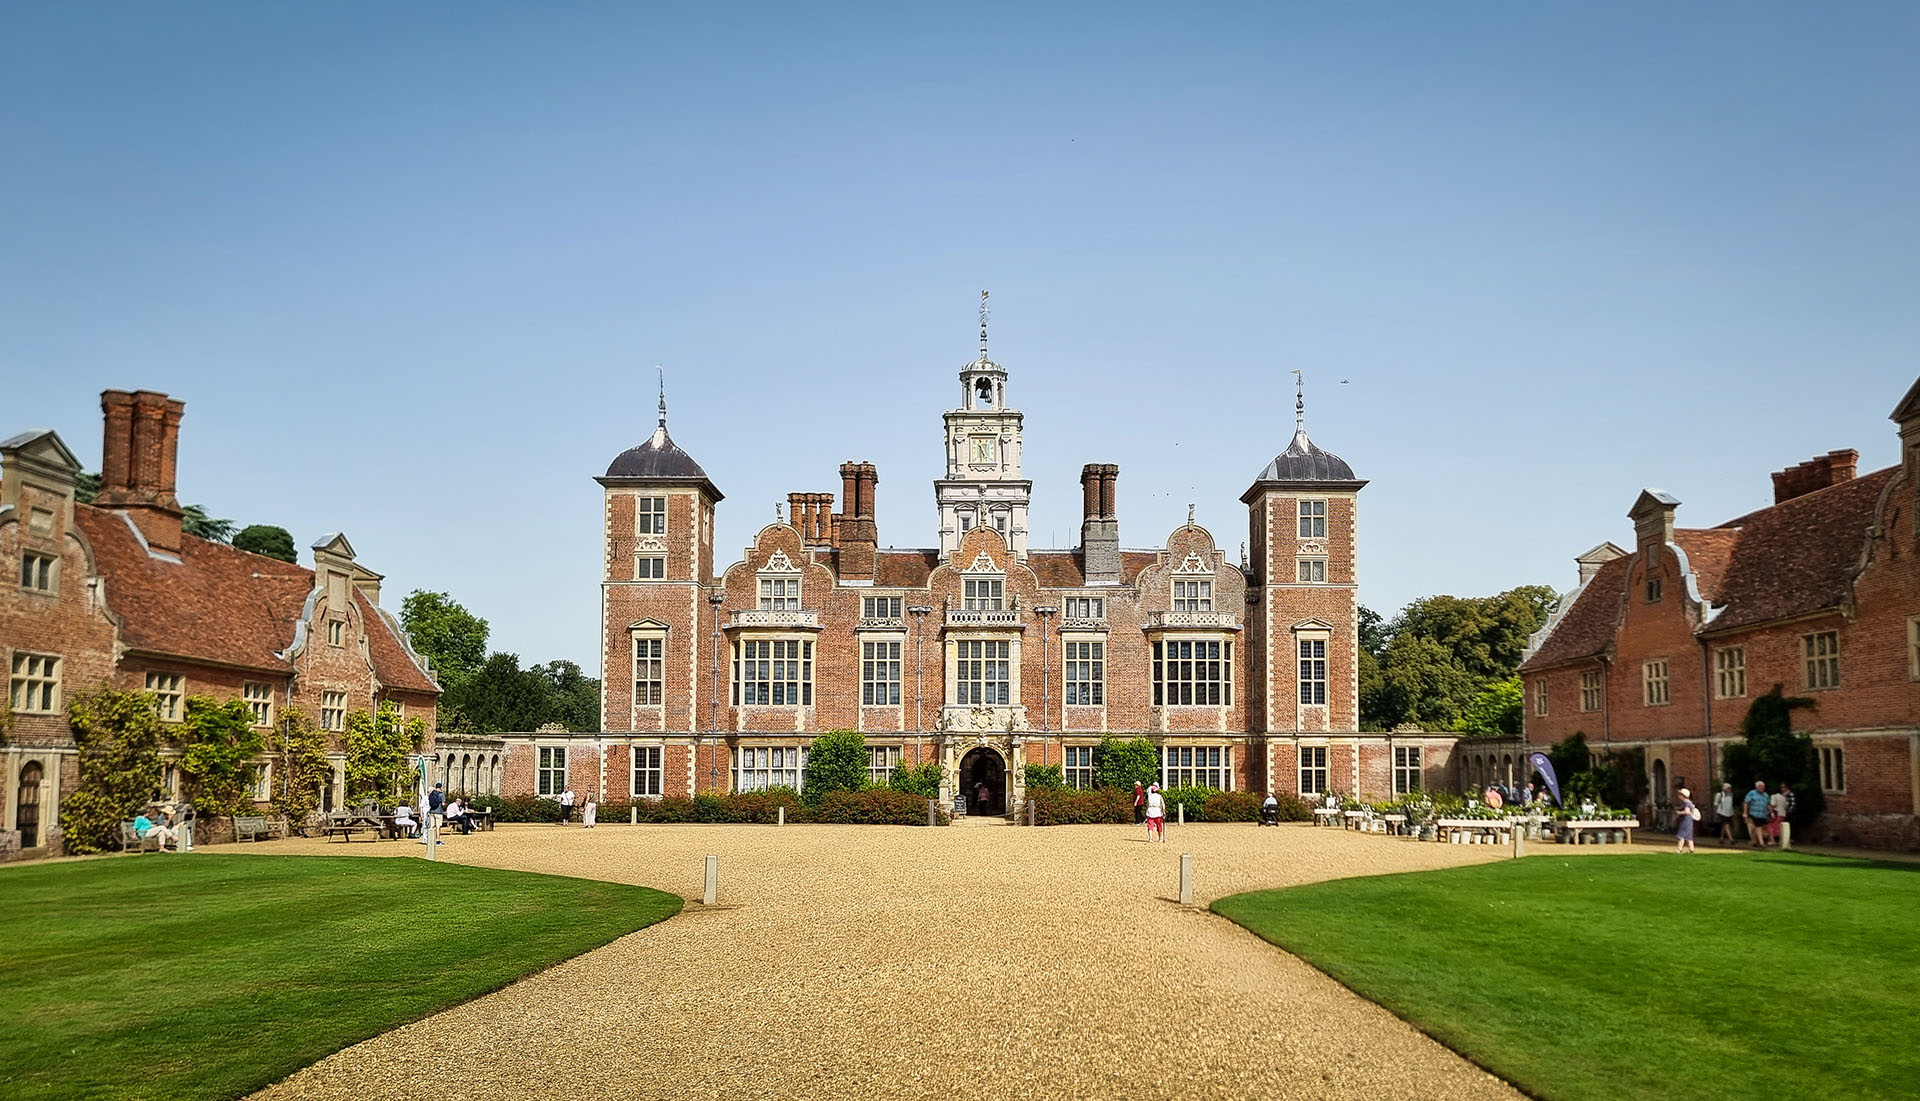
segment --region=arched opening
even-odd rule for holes
[[[1668,770],[1664,761],[1657,759],[1653,762],[1650,800],[1657,814],[1671,802],[1671,794],[1668,787]]]
[[[1515,782],[1514,771],[1514,763],[1511,755],[1507,754],[1502,757],[1502,784],[1507,787],[1513,787]]]
[[[1006,786],[1005,763],[997,751],[984,747],[977,747],[966,754],[960,763],[959,774],[962,792],[966,796],[968,813],[982,815],[1002,815],[1006,813]]]
[[[17,823],[21,838],[20,843],[23,848],[37,848],[41,842],[41,787],[44,774],[42,765],[38,762],[29,762],[22,768],[19,782],[17,808]]]

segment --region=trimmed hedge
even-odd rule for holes
[[[1029,793],[1035,808],[1035,824],[1040,825],[1105,824],[1133,824],[1132,789],[1107,788],[1103,789],[1040,789]]]
[[[1032,790],[1029,794],[1036,806],[1035,821],[1039,825],[1100,824],[1133,824],[1132,790],[1128,787],[1086,790]],[[1178,819],[1178,805],[1184,803],[1187,822],[1258,822],[1265,795],[1247,791],[1224,791],[1203,787],[1183,787],[1162,792],[1169,820]],[[1281,821],[1311,821],[1311,808],[1297,796],[1281,792],[1277,796]]]
[[[821,823],[911,825],[925,825],[927,820],[927,798],[916,794],[894,791],[888,788],[871,788],[858,791],[830,791],[813,811],[812,820]]]
[[[774,824],[784,806],[786,822],[925,825],[927,797],[880,787],[853,792],[829,792],[819,808],[807,808],[792,788],[776,788],[766,791],[688,796],[672,795],[654,799],[600,803],[597,814],[600,824],[618,825],[636,819],[640,823]],[[474,805],[493,807],[497,822],[559,822],[559,806],[555,800],[530,796],[508,797],[475,797]],[[579,822],[578,808],[572,821]]]

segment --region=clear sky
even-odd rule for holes
[[[725,492],[718,544],[730,562],[790,491],[836,491],[840,461],[875,462],[882,544],[933,545],[942,412],[958,402],[957,370],[975,353],[977,292],[993,291],[992,349],[1025,420],[1035,547],[1077,539],[1082,463],[1118,462],[1122,544],[1156,546],[1194,504],[1223,547],[1247,538],[1240,494],[1292,434],[1292,369],[1307,377],[1309,433],[1373,482],[1361,495],[1361,600],[1388,614],[1415,597],[1574,581],[1573,556],[1604,539],[1630,540],[1625,512],[1643,485],[1676,494],[1683,526],[1710,526],[1771,501],[1768,473],[1834,447],[1858,447],[1864,471],[1896,461],[1890,411],[1920,368],[1920,4],[1423,2],[1401,4],[792,5],[488,4],[11,4],[0,24],[0,433],[50,426],[97,469],[102,388],[157,388],[185,400],[179,491],[216,515],[289,527],[300,545],[344,529],[395,605],[412,588],[444,589],[492,623],[495,648],[595,667],[600,491],[591,478],[653,428],[655,363],[667,366],[672,433]]]

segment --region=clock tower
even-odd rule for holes
[[[961,406],[945,413],[946,476],[935,482],[936,501],[940,514],[940,560],[949,561],[964,534],[976,527],[991,527],[1000,533],[1018,560],[1026,560],[1028,545],[1028,514],[1032,483],[1020,477],[1022,413],[1006,407],[1007,372],[987,355],[988,294],[981,292],[980,356],[960,369]]]

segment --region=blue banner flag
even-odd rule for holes
[[[1529,765],[1542,776],[1556,805],[1563,805],[1554,769],[1547,755],[1542,752],[1532,752],[1528,758]]]

